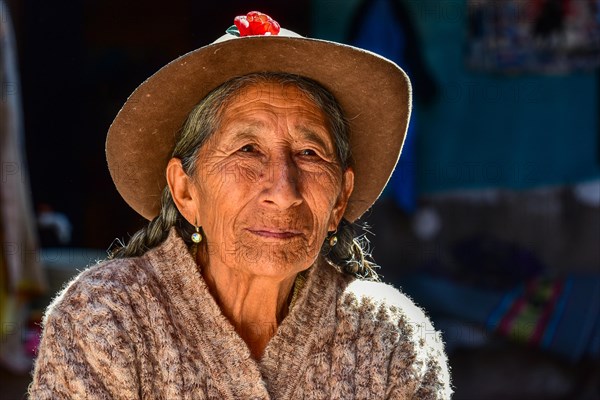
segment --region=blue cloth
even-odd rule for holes
[[[367,7],[362,8],[363,13],[360,18],[361,23],[353,28],[353,45],[375,52],[397,63],[408,73],[406,64],[403,56],[407,45],[406,35],[393,7],[391,0],[375,0],[368,3]],[[415,166],[416,162],[415,155],[415,119],[413,114],[408,130],[401,157],[397,166],[386,188],[384,195],[392,196],[399,207],[406,212],[411,213],[416,209],[416,175]]]
[[[531,290],[531,282],[522,283],[507,291],[483,289],[449,280],[421,274],[402,280],[402,289],[412,297],[415,301],[438,317],[448,317],[459,321],[476,324],[493,332],[507,336],[514,340],[535,346],[573,362],[600,357],[600,274],[579,275],[571,274],[563,279],[547,280],[544,285],[535,285],[535,290]],[[545,291],[538,289],[555,287],[554,296],[539,296]],[[508,320],[512,326],[507,328],[502,326]]]
[[[451,190],[491,188],[525,189],[548,185],[570,184],[598,178],[600,174],[598,126],[599,94],[598,87],[600,75],[595,71],[561,75],[527,75],[503,76],[474,72],[465,66],[465,28],[467,24],[466,1],[419,0],[406,2],[411,8],[419,26],[430,67],[442,89],[442,93],[435,106],[420,111],[418,170],[419,193],[441,193]]]
[[[511,77],[480,73],[469,70],[465,64],[466,29],[467,25],[466,1],[417,0],[400,2],[406,6],[412,21],[418,30],[421,49],[440,91],[435,103],[417,110],[418,118],[417,188],[420,195],[456,190],[490,188],[525,189],[548,185],[570,184],[598,178],[600,174],[598,124],[599,93],[598,88],[600,76],[596,71],[566,75],[523,75]],[[319,38],[338,41],[343,40],[345,25],[356,6],[356,2],[314,0],[313,33]],[[415,78],[421,69],[415,67],[409,75]],[[415,85],[415,97],[424,91]],[[379,1],[373,1],[370,6],[379,7]],[[384,45],[370,42],[372,46],[384,47]],[[365,22],[369,17],[368,13],[364,14]]]

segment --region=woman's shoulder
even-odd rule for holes
[[[100,261],[93,265],[87,267],[63,287],[48,307],[45,314],[44,322],[54,314],[68,313],[75,315],[109,309],[122,309],[122,304],[130,302],[131,294],[139,288],[144,287],[151,278],[144,267],[144,257],[133,258],[113,259]]]
[[[143,271],[142,265],[144,262],[144,257],[119,258],[101,260],[92,265],[87,266],[70,284],[78,283],[98,283],[102,282],[106,283],[125,284],[131,283],[130,280],[135,280],[138,275]]]
[[[358,318],[357,321],[362,321],[366,323],[383,323],[387,322],[397,324],[402,320],[411,324],[431,323],[423,310],[407,295],[392,285],[379,281],[358,278],[341,272],[341,269],[334,266],[325,264],[321,271],[323,275],[320,279],[332,283],[329,287],[335,287],[337,292],[336,312],[339,317]]]
[[[339,300],[339,306],[347,310],[362,313],[368,313],[377,320],[395,320],[399,317],[403,317],[414,322],[429,322],[425,312],[408,296],[393,286],[389,284],[381,282],[358,279],[354,279],[347,284],[342,293]]]
[[[64,292],[84,289],[86,290],[93,289],[101,291],[114,292],[116,289],[129,288],[141,283],[149,277],[144,266],[146,262],[143,255],[142,257],[111,259],[100,261],[93,265],[87,267],[65,286]]]
[[[449,371],[441,333],[435,329],[431,321],[423,310],[408,296],[396,288],[386,283],[353,279],[346,285],[338,299],[337,314],[343,326],[354,328],[356,336],[368,336],[371,342],[389,343],[383,347],[387,349],[392,360],[390,366],[391,370],[401,376],[406,360],[411,360],[415,378],[420,381],[419,398],[449,398],[451,393]]]
[[[423,309],[418,306],[410,297],[391,285],[379,282],[354,279],[348,283],[338,298],[337,309],[338,320],[361,335],[365,332],[371,332],[375,336],[382,335],[392,342],[397,344],[410,345],[411,351],[424,356],[430,352],[445,359],[443,342],[440,333],[435,328]]]

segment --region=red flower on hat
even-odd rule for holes
[[[240,36],[263,35],[267,36],[270,35],[276,35],[280,32],[280,27],[279,23],[266,14],[256,11],[252,11],[243,16],[239,16],[235,17],[234,22],[235,25],[238,29]]]

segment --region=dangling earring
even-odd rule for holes
[[[203,238],[199,231],[199,226],[195,224],[194,223],[195,229],[196,230],[191,236],[192,243],[193,242],[197,244],[201,242]]]
[[[334,247],[338,242],[338,238],[336,234],[337,233],[337,229],[329,235],[329,243],[330,247]]]

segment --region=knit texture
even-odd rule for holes
[[[29,393],[32,399],[383,399],[448,399],[451,394],[447,362],[440,337],[424,314],[411,300],[389,285],[358,280],[341,273],[324,262],[315,264],[308,272],[305,284],[298,294],[294,305],[267,346],[261,360],[254,360],[247,346],[218,307],[185,244],[173,229],[164,243],[141,257],[106,261],[84,271],[57,297],[46,313],[43,336]]]

